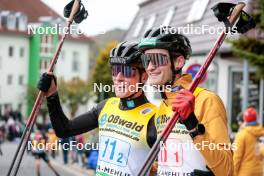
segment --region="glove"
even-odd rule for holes
[[[48,96],[52,94],[57,91],[57,81],[55,76],[51,74],[45,73],[43,73],[37,85],[37,88],[43,92],[47,94],[45,95]],[[55,90],[50,90],[52,83],[52,81],[54,81],[53,85],[55,82],[55,88],[51,88]]]
[[[180,123],[183,123],[189,131],[193,129],[197,126],[198,122],[198,121],[194,113],[195,102],[195,98],[193,94],[189,91],[185,89],[181,89],[183,90],[180,90],[178,95],[177,95],[175,99],[172,103],[172,110],[180,114]]]

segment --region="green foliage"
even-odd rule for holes
[[[260,10],[260,26],[263,31],[264,29],[264,0],[259,0]]]
[[[257,69],[257,75],[260,77],[264,77],[264,42],[262,41],[250,38],[241,38],[237,40],[232,42],[233,46],[233,51],[235,54],[243,59],[247,59],[250,63],[252,65],[256,67]]]
[[[94,70],[93,70],[91,79],[89,83],[89,90],[91,94],[95,94],[96,98],[96,102],[98,102],[104,99],[114,96],[114,92],[99,92],[98,89],[94,90],[94,86],[95,84],[99,86],[101,84],[102,86],[106,85],[110,85],[114,84],[112,82],[111,70],[109,62],[109,54],[112,48],[113,48],[118,44],[114,41],[112,41],[107,44],[105,48],[101,49],[97,58]]]
[[[86,104],[89,98],[89,95],[87,87],[87,83],[79,79],[74,79],[70,81],[68,81],[60,80],[58,84],[59,86],[60,98],[63,104],[65,104],[69,109],[71,114],[71,118],[75,117],[75,115],[78,110],[79,106],[84,105]]]
[[[237,40],[235,40],[231,41],[232,45],[232,49],[235,55],[239,56],[243,59],[247,59],[250,63],[252,65],[256,67],[257,69],[257,73],[258,77],[263,78],[264,78],[264,41],[259,39],[259,38],[242,37]],[[259,8],[257,12],[258,13],[253,14],[253,16],[257,24],[257,28],[261,29],[263,33],[264,31],[264,0],[259,0],[258,2]]]
[[[27,93],[25,97],[26,100],[29,106],[31,106],[30,109],[32,109],[37,97],[39,91],[38,90],[36,87],[29,85],[27,87]],[[48,113],[46,102],[46,99],[44,98],[40,109],[39,112],[39,113],[42,117],[43,118],[43,122],[44,122]]]

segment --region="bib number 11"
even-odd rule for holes
[[[114,164],[120,166],[124,167],[127,165],[127,161],[129,156],[130,148],[130,144],[122,140],[116,138],[105,136],[101,136],[100,147],[100,153],[101,151],[100,157],[99,159],[106,162]]]

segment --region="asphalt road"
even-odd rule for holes
[[[81,169],[78,167],[70,165],[66,165],[62,164],[62,160],[61,155],[56,159],[58,160],[51,160],[52,163],[55,168],[61,176],[81,176],[94,175],[93,172],[87,170]],[[5,142],[2,146],[3,155],[1,156],[0,154],[0,176],[6,176],[9,168],[16,149],[18,143],[12,142],[13,143]],[[20,176],[33,176],[37,175],[35,169],[35,160],[33,156],[29,153],[28,154],[25,152],[19,171],[17,175]],[[55,175],[47,165],[44,161],[41,161],[41,176],[55,176]]]

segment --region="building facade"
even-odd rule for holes
[[[21,6],[19,0],[11,1],[3,0],[0,4],[0,82],[0,112],[4,113],[5,109],[10,108],[14,110],[21,106],[23,114],[29,114],[32,108],[32,103],[28,103],[26,100],[27,92],[28,87],[32,86],[36,87],[40,74],[47,70],[56,50],[59,40],[63,34],[59,32],[55,33],[51,31],[51,27],[62,25],[62,27],[66,25],[66,21],[59,15],[42,2],[37,0],[26,0],[30,6]],[[87,80],[89,75],[89,67],[90,45],[92,40],[84,35],[73,34],[66,39],[65,41],[55,69],[55,73],[59,78],[63,78],[65,80],[70,80],[74,78],[79,78],[83,80]],[[40,27],[42,29],[48,29],[44,32],[39,32]]]

